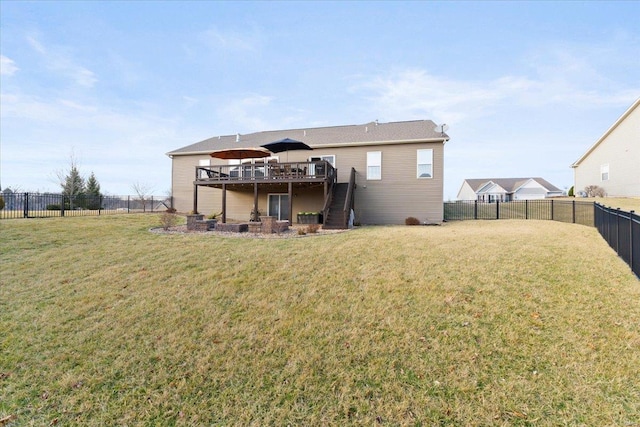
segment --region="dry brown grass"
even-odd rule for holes
[[[340,234],[285,240],[226,239],[203,235],[156,235],[146,230],[158,221],[156,216],[139,216],[12,221],[0,222],[0,417],[17,416],[9,425],[512,425],[635,425],[640,419],[640,284],[625,265],[608,247],[594,229],[577,225],[536,221],[487,221],[450,223],[440,227],[371,227]]]
[[[618,197],[605,197],[603,198],[578,198],[572,199],[578,201],[591,201],[596,202],[608,207],[619,208],[627,211],[631,210],[635,210],[636,213],[640,213],[640,197],[630,197],[626,198]]]

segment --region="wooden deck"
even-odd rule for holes
[[[216,187],[220,188],[223,186],[249,184],[273,184],[293,182],[298,183],[319,183],[335,180],[336,170],[326,161],[308,162],[260,163],[252,164],[205,166],[196,166],[194,185]]]
[[[305,162],[249,163],[234,165],[196,166],[195,168],[193,211],[198,212],[198,187],[210,187],[222,189],[222,209],[221,222],[226,224],[226,191],[253,191],[254,199],[253,207],[254,211],[258,211],[258,192],[275,191],[288,193],[289,197],[288,218],[291,225],[293,192],[294,188],[301,189],[319,185],[323,187],[323,212],[327,210],[331,199],[332,190],[337,179],[337,171],[328,161],[309,161]]]

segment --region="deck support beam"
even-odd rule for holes
[[[197,213],[198,211],[198,187],[195,183],[194,185],[193,200],[193,213]]]
[[[222,223],[226,223],[226,184],[223,183],[222,186],[222,215],[221,219]]]
[[[259,220],[258,207],[258,183],[256,182],[254,182],[254,208],[255,216],[253,219]]]
[[[289,199],[288,208],[288,219],[290,227],[292,224],[292,215],[293,209],[292,211],[293,199],[293,189],[292,191],[293,186],[292,182],[288,182],[288,201]]]

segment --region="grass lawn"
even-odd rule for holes
[[[91,425],[457,425],[616,426],[640,424],[640,282],[591,227],[547,221],[466,221],[431,227],[366,227],[344,233],[288,239],[234,239],[203,235],[157,235],[147,231],[160,223],[157,215],[114,216],[1,221],[0,231],[0,426]]]
[[[596,202],[608,207],[617,208],[627,211],[634,210],[638,214],[640,214],[640,197],[617,198],[613,197],[607,197],[605,198],[567,198],[564,200],[573,200],[583,202]]]

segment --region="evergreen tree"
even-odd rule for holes
[[[101,195],[100,190],[100,185],[94,173],[92,172],[86,183],[86,194],[92,196],[99,196]]]
[[[81,176],[78,169],[75,164],[72,164],[68,174],[61,184],[63,195],[69,199],[69,206],[72,210],[77,205],[81,205],[81,203],[76,203],[76,200],[80,202],[85,191],[85,184],[84,180]]]
[[[86,189],[85,189],[88,200],[88,209],[99,209],[101,205],[101,200],[100,185],[93,171],[86,182]]]

